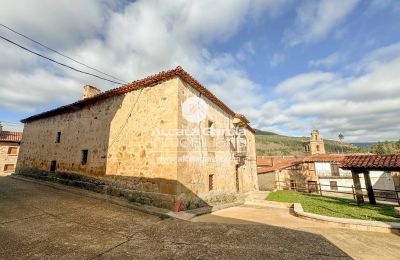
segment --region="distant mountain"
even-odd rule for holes
[[[309,140],[309,137],[297,137],[285,136],[281,135],[271,132],[266,131],[256,130],[256,149],[257,155],[304,155],[304,147],[303,143]],[[324,139],[326,153],[341,153],[342,151],[345,153],[355,153],[359,150],[355,145],[346,143],[341,144],[337,141]]]
[[[350,143],[360,148],[366,147],[373,146],[377,144],[377,142],[362,142],[358,143]]]

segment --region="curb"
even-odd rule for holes
[[[293,212],[295,216],[306,219],[321,222],[332,224],[342,227],[358,230],[365,231],[382,232],[391,233],[395,233],[400,234],[400,223],[396,222],[391,222],[373,221],[353,219],[344,218],[340,218],[325,216],[307,212],[304,212],[302,205],[299,203],[293,203]]]

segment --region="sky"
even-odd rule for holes
[[[338,133],[343,133],[347,142],[362,142],[400,139],[400,1],[394,0],[359,1],[355,0],[307,0],[303,1],[287,0],[232,0],[226,1],[208,0],[196,1],[176,0],[116,1],[88,0],[84,1],[52,0],[29,1],[6,1],[0,10],[1,23],[73,58],[125,81],[130,82],[161,71],[181,66],[235,111],[244,114],[255,128],[287,135],[308,136],[312,129],[319,129],[323,138],[337,139]],[[82,95],[82,87],[87,84],[93,85],[104,91],[119,85],[69,70],[27,52],[0,39],[0,121],[17,122],[28,116],[79,100]],[[98,73],[64,58],[1,27],[0,35],[56,60],[89,72]],[[16,125],[6,123],[10,129]]]

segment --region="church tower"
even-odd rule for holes
[[[318,130],[312,130],[311,134],[310,141],[304,143],[304,148],[306,153],[308,153],[312,155],[317,154],[325,154],[325,150],[324,143],[320,136],[320,134]]]

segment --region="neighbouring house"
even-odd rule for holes
[[[302,189],[316,192],[320,189],[324,192],[334,191],[353,192],[354,185],[351,171],[341,168],[341,164],[346,157],[345,155],[333,154],[320,154],[322,155],[299,156],[300,157],[290,156],[285,157],[275,156],[257,156],[257,166],[259,186],[260,190],[281,189]],[[400,188],[397,184],[399,173],[390,171],[381,171],[375,170],[369,172],[372,187],[377,190],[386,190],[393,191]],[[364,176],[360,176],[361,188],[366,189]],[[329,195],[335,195],[334,193]]]
[[[76,185],[97,191],[119,196],[124,196],[133,201],[176,210],[190,209],[234,200],[246,192],[257,190],[257,176],[254,131],[245,117],[235,113],[226,105],[185,71],[180,66],[175,69],[164,72],[103,92],[91,86],[85,86],[82,100],[21,120],[25,124],[16,173],[37,178]]]
[[[17,161],[22,134],[21,132],[2,131],[4,130],[0,123],[0,176],[8,175],[14,172]]]
[[[341,163],[346,157],[345,155],[335,154],[325,154],[324,142],[321,138],[318,130],[313,130],[309,141],[304,143],[305,151],[310,155],[300,156],[257,156],[257,162],[258,184],[260,190],[285,189],[290,189],[305,190],[313,192],[321,190],[325,192],[333,191],[354,192],[354,187],[351,171],[341,168]],[[392,191],[400,188],[399,185],[400,181],[398,172],[388,171],[370,170],[369,175],[372,187],[377,190],[387,190]],[[366,189],[364,176],[360,175],[361,188]],[[365,155],[372,158],[373,155]]]

